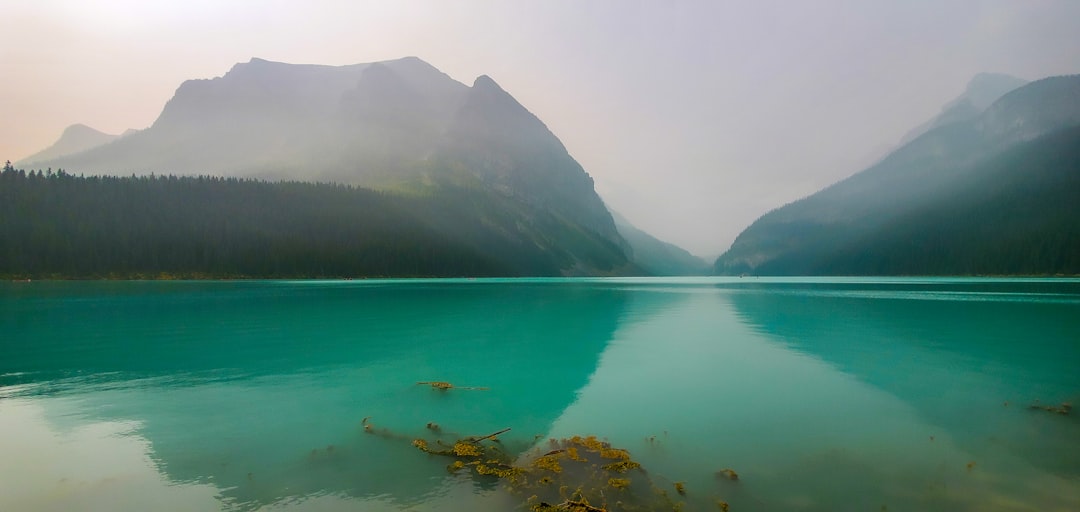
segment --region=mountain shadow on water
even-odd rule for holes
[[[80,414],[49,418],[60,425],[85,419],[138,422],[136,433],[149,441],[153,460],[170,481],[210,483],[220,489],[227,508],[250,510],[283,500],[330,494],[386,499],[405,504],[430,496],[446,475],[445,461],[425,456],[410,445],[409,439],[436,435],[424,425],[434,421],[450,434],[483,435],[508,427],[514,429],[501,437],[508,449],[527,446],[546,431],[587,382],[624,315],[626,291],[588,283],[412,282],[41,283],[21,290],[4,284],[0,327],[17,338],[34,342],[7,349],[0,368],[6,379],[23,379],[24,392],[80,396]],[[416,382],[434,380],[488,389],[439,391]],[[403,438],[391,439],[366,433],[361,422],[367,416],[377,432],[388,429]]]
[[[979,453],[988,442],[1035,467],[1072,479],[1080,475],[1076,454],[1063,451],[1060,439],[1073,439],[1077,430],[1075,418],[1026,409],[1035,400],[1054,405],[1080,398],[1080,380],[1071,366],[1080,356],[1074,338],[1080,331],[1080,322],[1074,321],[1080,284],[1061,282],[1039,283],[1010,282],[961,283],[853,283],[759,284],[739,282],[733,285],[740,292],[726,294],[739,317],[785,347],[811,355],[911,405],[927,423],[944,432],[956,445]],[[1062,388],[1075,390],[1072,395],[1062,395]],[[977,293],[981,300],[967,299]]]
[[[1072,198],[1080,197],[1080,88],[1080,75],[1042,79],[1007,93],[978,115],[940,125],[909,142],[874,166],[806,198],[767,213],[740,234],[730,249],[715,262],[714,269],[719,274],[794,275],[959,275],[1080,274],[1080,204]]]

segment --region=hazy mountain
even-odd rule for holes
[[[559,139],[538,119],[488,77],[482,76],[476,79],[441,141],[433,160],[445,167],[439,175],[448,177],[457,169],[466,169],[484,185],[503,195],[520,201],[533,208],[552,213],[557,220],[576,223],[586,230],[596,233],[622,249],[629,248],[616,229],[611,215],[595,191],[592,179],[569,154]]]
[[[1053,77],[1028,84],[1005,95],[970,120],[949,123],[930,130],[887,156],[879,163],[817,193],[766,214],[745,230],[715,265],[717,273],[790,274],[955,274],[1080,273],[1080,205],[1080,130],[1080,76]]]
[[[677,276],[706,275],[711,272],[710,265],[704,260],[675,245],[658,239],[633,225],[624,217],[616,212],[612,212],[618,231],[629,244],[631,249],[631,258],[635,264],[650,274],[656,276]]]
[[[973,120],[1000,98],[1006,94],[1028,83],[1027,81],[1010,75],[991,73],[980,73],[969,82],[964,92],[958,97],[944,106],[938,115],[919,126],[909,131],[901,140],[900,145],[904,145],[935,128],[949,124]]]
[[[430,120],[438,132],[448,123],[458,101],[469,89],[419,59],[412,57],[379,63],[343,66],[295,65],[255,59],[236,65],[220,78],[184,81],[150,128],[131,135],[114,144],[43,163],[79,172],[128,175],[149,173],[206,174],[245,177],[333,180],[358,184],[371,174],[392,172],[385,164],[391,159],[396,167],[407,166],[428,156],[416,148],[394,138],[405,126],[387,126],[387,115],[374,115],[370,108],[365,112],[364,100],[388,111],[409,105],[400,98],[410,90],[441,110],[442,118]],[[431,152],[435,141],[427,140],[423,150]],[[402,110],[400,119],[418,122]],[[403,89],[384,83],[395,79]],[[394,153],[395,158],[385,158],[386,153]]]
[[[63,168],[71,173],[130,175],[164,174],[207,175],[346,183],[427,200],[417,215],[429,227],[475,253],[493,250],[506,259],[499,264],[518,273],[585,275],[641,271],[627,261],[628,247],[593,187],[593,181],[544,124],[490,78],[482,75],[471,87],[454,80],[416,57],[347,66],[292,65],[256,59],[236,65],[220,78],[184,81],[152,126],[111,143],[78,153],[35,163],[35,167]]]
[[[23,159],[19,164],[35,165],[36,162],[45,162],[103,145],[118,138],[120,136],[104,133],[82,124],[75,124],[66,128],[56,142],[47,148]]]

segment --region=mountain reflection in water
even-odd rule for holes
[[[631,452],[655,482],[693,510],[715,509],[720,499],[736,510],[1074,510],[1080,507],[1080,424],[1075,417],[1026,408],[1036,398],[1049,405],[1077,399],[1080,377],[1071,369],[1080,358],[1080,283],[1068,280],[828,279],[701,279],[584,279],[330,282],[47,283],[0,285],[0,330],[6,334],[0,366],[0,451],[13,454],[0,465],[0,509],[140,509],[155,502],[167,509],[306,510],[509,510],[521,502],[503,492],[501,483],[446,472],[447,459],[419,453],[408,440],[438,437],[426,423],[463,435],[481,435],[512,427],[500,440],[514,454],[547,437],[595,434]],[[439,391],[415,382],[434,380],[488,389]],[[362,419],[396,437],[365,434]],[[739,472],[738,482],[716,476],[727,467]],[[674,482],[683,482],[687,495],[674,494]]]

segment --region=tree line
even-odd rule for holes
[[[269,182],[257,180],[206,176],[76,176],[64,171],[15,169],[9,161],[0,173],[0,279],[76,278],[323,278],[405,276],[484,276],[558,273],[558,269],[542,257],[523,258],[509,242],[483,247],[469,241],[484,240],[485,233],[456,234],[438,229],[430,220],[470,214],[453,205],[460,198],[394,195],[353,186],[296,182]]]

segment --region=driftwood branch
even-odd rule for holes
[[[472,440],[472,443],[478,443],[487,439],[491,439],[512,429],[508,427],[508,428],[503,429],[494,433]]]

